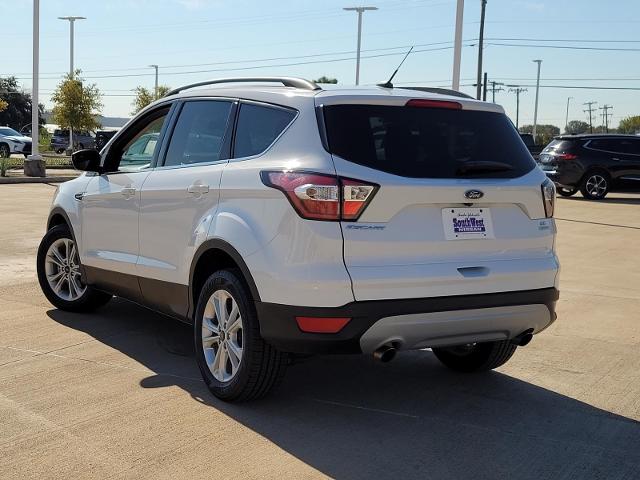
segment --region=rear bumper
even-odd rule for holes
[[[533,329],[536,334],[556,320],[555,305],[560,293],[555,287],[533,290],[414,299],[361,301],[334,308],[293,306],[261,302],[256,302],[262,337],[281,351],[296,353],[370,353],[381,345],[390,341],[402,349],[433,347],[512,338],[528,329]],[[317,317],[348,317],[352,320],[337,334],[306,333],[300,330],[296,321],[296,316]]]

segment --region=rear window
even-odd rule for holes
[[[545,147],[544,152],[547,153],[551,152],[558,153],[565,153],[573,146],[573,142],[569,140],[554,139]]]
[[[416,107],[373,105],[332,105],[324,108],[329,150],[333,154],[351,162],[399,176],[417,178],[449,178],[487,176],[497,178],[514,178],[525,174],[535,168],[535,163],[513,126],[505,115],[492,112]]]

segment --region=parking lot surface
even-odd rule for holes
[[[558,250],[562,265],[558,321],[517,353],[508,364],[492,373],[468,376],[449,372],[427,351],[400,353],[393,362],[384,365],[364,356],[314,357],[291,367],[280,389],[267,399],[249,404],[226,405],[210,395],[202,382],[191,352],[189,328],[119,299],[93,315],[71,314],[53,309],[40,292],[35,276],[35,251],[43,233],[53,185],[0,185],[0,478],[172,478],[397,478],[640,479],[640,193],[611,194],[602,202],[588,202],[579,197],[557,199]]]

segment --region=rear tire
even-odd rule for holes
[[[224,401],[235,402],[253,400],[263,397],[279,384],[285,373],[288,357],[264,341],[260,335],[259,323],[253,300],[240,272],[234,269],[217,271],[208,278],[201,290],[197,306],[194,325],[194,334],[196,359],[206,385],[215,396]]]
[[[8,145],[4,143],[3,143],[1,144],[0,145],[0,158],[8,158],[10,157],[11,153],[10,149]]]
[[[610,189],[611,179],[607,172],[603,170],[594,170],[587,173],[583,178],[580,188],[583,197],[592,200],[599,200],[604,199]]]
[[[564,197],[570,197],[576,194],[579,190],[577,187],[569,188],[562,187],[558,187],[557,189],[557,193]]]
[[[455,371],[467,373],[487,371],[501,366],[507,362],[512,356],[516,350],[517,346],[513,344],[508,340],[473,344],[453,347],[441,348],[432,348],[433,352],[438,359],[446,366]]]
[[[110,294],[97,290],[90,286],[83,284],[80,273],[81,269],[76,243],[67,225],[58,225],[49,230],[42,239],[37,254],[37,272],[39,283],[44,294],[51,304],[62,310],[74,312],[87,312],[92,311],[104,305],[112,298]]]

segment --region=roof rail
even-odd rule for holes
[[[414,87],[400,86],[402,87],[394,87],[396,88],[403,89],[420,91],[439,94],[454,96],[463,98],[474,99],[474,97],[456,90],[442,88],[432,87],[422,87],[418,86]]]
[[[321,90],[321,87],[316,84],[315,82],[300,78],[290,77],[238,77],[236,78],[226,78],[216,79],[189,84],[169,91],[165,96],[169,96],[174,95],[188,89],[202,86],[222,84],[225,83],[260,83],[264,82],[269,83],[280,83],[287,87],[291,87],[309,90]]]

